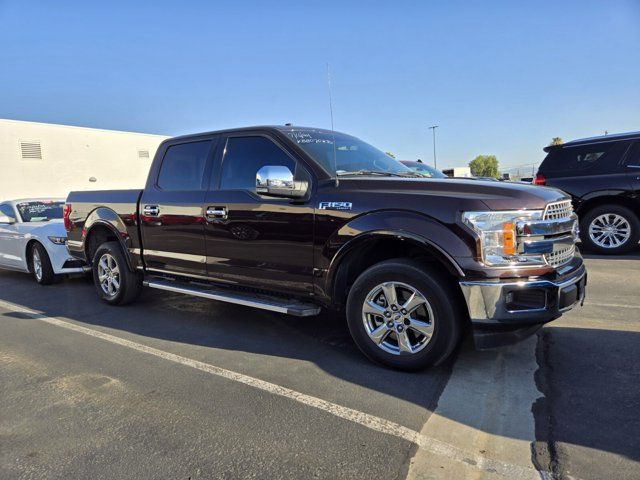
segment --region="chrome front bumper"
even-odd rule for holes
[[[480,349],[497,347],[517,342],[533,334],[545,323],[555,319],[578,304],[584,302],[587,280],[587,271],[582,263],[575,271],[558,281],[534,279],[499,281],[466,281],[460,282],[473,328],[473,338],[476,348]]]
[[[464,281],[460,283],[474,330],[512,332],[525,329],[535,331],[535,327],[557,318],[577,304],[582,304],[585,296],[587,273],[583,263],[566,277],[559,281],[532,279],[498,281],[494,280],[478,281]]]

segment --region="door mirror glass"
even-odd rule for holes
[[[0,224],[11,224],[15,223],[15,218],[5,215],[0,214]]]
[[[302,197],[306,194],[308,186],[308,182],[304,181],[295,181],[294,176],[290,169],[285,166],[276,166],[268,165],[260,168],[256,175],[256,190],[257,194],[281,197],[292,198],[298,198]]]

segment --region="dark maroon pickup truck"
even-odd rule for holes
[[[98,297],[112,305],[133,302],[143,286],[301,316],[317,315],[323,307],[345,313],[350,331],[358,347],[371,359],[394,368],[413,370],[442,362],[449,357],[465,332],[471,332],[478,348],[491,347],[523,338],[585,299],[586,270],[575,244],[579,230],[570,199],[558,189],[484,181],[424,178],[372,146],[352,136],[320,129],[285,126],[238,129],[175,137],[160,144],[144,190],[71,192],[64,211],[70,254],[91,264]]]

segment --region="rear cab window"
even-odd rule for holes
[[[204,183],[205,169],[212,144],[212,140],[198,141],[173,145],[168,148],[162,161],[157,181],[157,186],[161,189],[167,191],[185,191],[204,190],[206,187]]]

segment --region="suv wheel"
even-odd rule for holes
[[[588,212],[581,220],[581,238],[586,247],[595,252],[605,254],[619,254],[624,253],[637,246],[640,236],[640,222],[635,214],[628,208],[617,205],[604,205],[595,208]]]
[[[455,301],[457,295],[440,274],[414,261],[399,259],[382,262],[371,267],[360,275],[350,290],[347,302],[347,319],[350,332],[361,351],[372,360],[393,368],[410,371],[417,370],[440,363],[449,357],[459,341],[464,317]]]
[[[120,246],[117,242],[108,242],[99,246],[94,255],[92,268],[95,287],[100,298],[107,303],[115,305],[123,305],[131,302],[136,299],[141,290],[142,284],[142,280],[140,275],[130,270],[126,262],[124,255]]]

